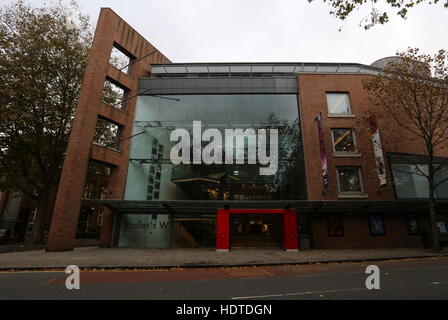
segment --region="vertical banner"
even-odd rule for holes
[[[325,147],[325,142],[323,128],[323,120],[322,115],[323,114],[319,113],[315,120],[317,122],[318,128],[318,134],[319,138],[320,146],[321,161],[322,167],[323,185],[325,189],[329,187],[328,166],[328,161],[326,152]]]
[[[376,115],[371,115],[368,119],[372,135],[372,140],[374,151],[375,158],[380,182],[380,185],[383,186],[387,184],[387,179],[386,170],[383,152],[380,136],[377,124]]]

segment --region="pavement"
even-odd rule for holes
[[[73,251],[69,252],[51,253],[40,250],[0,254],[0,271],[16,270],[20,271],[29,270],[61,270],[70,265],[75,265],[83,269],[154,269],[226,267],[255,266],[298,265],[309,264],[355,262],[395,260],[415,258],[448,257],[447,249],[437,254],[421,248],[366,249],[322,250],[311,250],[292,253],[271,249],[240,249],[225,253],[218,253],[212,249],[132,249],[87,247],[85,248],[77,248]]]

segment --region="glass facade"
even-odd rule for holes
[[[401,199],[419,199],[417,198],[425,199],[429,199],[429,187],[427,178],[423,175],[428,175],[428,165],[400,164],[393,164],[392,169],[397,197]],[[436,198],[443,199],[448,199],[448,181],[444,180],[448,180],[448,166],[445,166],[435,173],[435,183],[440,184],[436,190],[435,194]],[[443,183],[440,182],[446,181]]]
[[[135,137],[133,138],[126,186],[125,200],[211,200],[248,201],[306,199],[305,174],[299,116],[298,98],[296,94],[216,94],[200,95],[188,95],[138,96],[134,130]],[[244,159],[244,163],[225,164],[225,154],[221,164],[193,163],[195,149],[191,140],[191,164],[173,164],[170,157],[172,149],[179,142],[170,140],[173,130],[184,129],[193,137],[195,133],[193,125],[194,121],[201,121],[201,136],[207,129],[216,129],[224,138],[226,129],[252,130],[256,133],[260,130],[278,129],[278,160],[278,168],[274,175],[260,175],[260,169],[267,166],[259,163],[249,164],[248,151],[257,147],[257,138],[248,134],[239,145],[235,139],[233,145],[234,158]],[[159,228],[169,217],[160,215],[149,223],[143,215],[124,215],[121,231],[120,246],[127,246],[127,235],[130,229],[124,225],[145,226],[151,228],[152,244],[161,247],[167,246],[168,238],[154,236],[159,233],[166,233],[170,230]],[[186,219],[174,224],[176,228],[180,228],[183,233],[186,228],[193,229]],[[223,154],[229,141],[223,138]],[[144,246],[146,239],[133,239]],[[210,142],[202,142],[201,148],[205,149]],[[266,155],[270,153],[268,136]],[[195,239],[198,244],[209,241]]]
[[[147,96],[139,97],[135,122],[134,134],[143,133],[133,138],[125,200],[271,200],[306,199],[303,158],[297,96],[288,94],[253,95],[188,95],[160,97]],[[248,164],[247,153],[255,141],[247,137],[242,148],[235,145],[235,156],[244,153],[245,164],[188,164],[174,165],[170,159],[171,149],[178,143],[169,140],[173,130],[181,128],[186,130],[193,136],[193,121],[202,121],[202,132],[211,128],[219,130],[223,137],[225,129],[278,129],[279,134],[278,151],[278,170],[274,176],[260,176],[260,164]],[[202,148],[208,144],[203,142]]]

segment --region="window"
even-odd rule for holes
[[[205,94],[170,95],[170,100],[159,96],[138,96],[137,101],[134,132],[141,132],[144,126],[147,134],[135,137],[130,141],[132,145],[130,158],[128,179],[125,198],[131,200],[146,200],[147,180],[154,188],[154,192],[159,191],[160,200],[235,200],[240,196],[256,201],[269,200],[306,199],[306,191],[304,174],[298,99],[296,94]],[[170,160],[171,148],[178,143],[170,140],[171,132],[176,129],[186,129],[191,135],[193,120],[202,120],[203,130],[217,128],[224,139],[225,129],[278,129],[278,169],[275,176],[260,176],[260,168],[266,166],[259,164],[249,164],[247,159],[244,164],[221,165],[191,164],[173,165]],[[242,152],[251,148],[250,139],[246,139]],[[270,145],[269,133],[265,144]],[[216,187],[223,185],[221,190],[216,191]],[[216,84],[212,80],[211,85],[219,85],[216,79]],[[153,180],[149,180],[148,176],[153,176]],[[248,152],[244,152],[245,160]],[[205,143],[200,145],[205,148]]]
[[[445,235],[448,234],[448,221],[438,221],[437,224],[440,233]]]
[[[333,145],[335,154],[336,153],[357,153],[356,142],[356,140],[354,132],[352,129],[332,129]]]
[[[132,55],[128,53],[117,44],[115,43],[112,49],[109,61],[109,63],[126,74],[130,74],[132,68],[128,66],[136,59],[132,56]]]
[[[349,93],[327,93],[328,114],[333,115],[351,115],[352,113],[350,105]]]
[[[363,193],[363,189],[361,173],[361,169],[357,167],[346,167],[342,168],[338,168],[337,173],[339,185],[339,189],[340,193],[347,193],[351,194],[356,193]]]
[[[96,144],[110,148],[119,149],[119,143],[120,127],[117,125],[107,120],[102,118],[98,118],[95,130],[94,141]]]
[[[104,85],[103,91],[101,99],[102,102],[118,109],[125,109],[125,101],[127,97],[129,90],[126,89],[113,82],[110,78],[105,80]]]
[[[394,181],[397,198],[402,199],[429,199],[429,188],[428,179],[424,176],[428,174],[429,169],[427,164],[420,164],[416,165],[412,164],[392,164],[392,170]],[[435,197],[439,199],[448,199],[448,181],[439,184],[435,192]],[[439,183],[448,178],[448,166],[444,166],[438,169],[434,176],[435,183]]]

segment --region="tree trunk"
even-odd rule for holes
[[[55,195],[57,190],[57,186],[50,186],[40,193],[38,199],[36,216],[34,221],[32,233],[32,240],[33,244],[43,244],[46,240],[46,233],[48,233],[53,209],[55,200]]]
[[[434,172],[433,157],[431,149],[429,153],[430,154],[429,169],[428,179],[429,185],[429,211],[431,227],[431,230],[433,249],[436,253],[440,251],[439,230],[437,225],[436,208],[436,203],[434,178]]]
[[[437,221],[436,214],[435,206],[436,202],[435,199],[430,199],[429,204],[429,212],[430,216],[431,228],[432,239],[433,249],[436,253],[440,251],[440,240],[439,229],[437,225]]]

